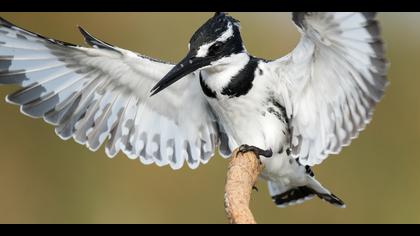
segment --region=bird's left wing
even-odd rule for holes
[[[292,135],[291,145],[292,155],[305,165],[313,165],[321,163],[329,154],[337,154],[342,147],[350,144],[351,139],[355,138],[371,119],[374,106],[381,98],[387,84],[386,75],[387,63],[385,59],[383,46],[378,25],[374,13],[350,12],[320,12],[308,13],[294,12],[293,20],[301,34],[300,42],[290,54],[271,63],[279,78],[278,82],[289,118]]]
[[[80,29],[86,40],[93,48],[86,48],[47,38],[20,28],[0,18],[0,84],[17,84],[24,88],[7,96],[7,101],[20,106],[22,113],[35,118],[43,118],[47,122],[55,126],[56,133],[63,139],[72,139],[96,152],[106,140],[106,154],[112,158],[121,150],[130,158],[138,158],[145,164],[155,163],[161,166],[169,164],[174,169],[180,169],[186,161],[191,168],[195,168],[201,163],[207,163],[212,156],[219,141],[218,126],[201,90],[198,79],[193,78],[197,75],[191,74],[158,95],[149,98],[149,91],[174,65],[158,61],[108,44],[93,37],[82,29]]]

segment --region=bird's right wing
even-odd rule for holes
[[[219,143],[219,130],[214,116],[202,92],[196,74],[191,74],[156,96],[149,97],[149,91],[174,65],[157,61],[108,44],[93,37],[82,29],[80,29],[86,40],[93,48],[86,48],[47,38],[20,28],[0,18],[0,84],[17,84],[24,88],[7,96],[7,101],[20,106],[22,113],[35,118],[43,118],[47,122],[55,126],[56,133],[63,139],[73,138],[79,143],[85,145],[91,150],[96,151],[106,141],[106,154],[112,158],[121,150],[131,159],[139,158],[142,163],[148,164],[155,163],[161,166],[169,164],[173,169],[180,169],[186,160],[190,168],[195,168],[201,163],[207,163],[214,154],[214,150]]]

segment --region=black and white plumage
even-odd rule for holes
[[[191,169],[208,162],[218,148],[223,157],[228,157],[234,149],[244,144],[270,151],[271,157],[261,156],[261,161],[266,165],[261,177],[268,181],[273,200],[279,206],[293,205],[315,196],[340,207],[345,206],[341,200],[322,186],[314,177],[310,167],[321,162],[330,154],[335,154],[352,141],[371,119],[374,105],[380,100],[387,84],[386,75],[386,62],[378,25],[374,13],[293,13],[292,18],[302,36],[298,46],[289,54],[272,62],[249,55],[242,43],[238,21],[223,13],[216,13],[191,37],[188,55],[176,65],[163,62],[116,47],[95,38],[80,27],[81,32],[91,49],[47,38],[20,28],[4,20],[0,19],[0,84],[19,84],[23,89],[7,96],[7,101],[20,106],[22,113],[37,118],[41,118],[55,126],[56,133],[63,139],[72,139],[96,152],[104,143],[108,157],[114,157],[120,150],[133,159],[139,158],[143,164],[169,165],[174,169],[180,169],[186,161]]]

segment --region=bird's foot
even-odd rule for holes
[[[240,153],[244,153],[250,151],[254,152],[257,156],[258,158],[258,160],[260,155],[265,157],[268,158],[272,157],[273,153],[271,149],[264,150],[257,147],[245,144],[244,144],[239,147],[239,151]]]

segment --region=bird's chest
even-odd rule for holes
[[[264,149],[272,148],[273,152],[277,152],[283,149],[285,150],[284,146],[288,139],[288,126],[284,109],[267,91],[266,87],[257,81],[253,81],[252,86],[246,94],[242,94],[238,96],[230,95],[217,94],[217,97],[207,97],[208,101],[221,125],[229,137],[229,146],[231,150],[235,149],[242,144],[252,145]]]

